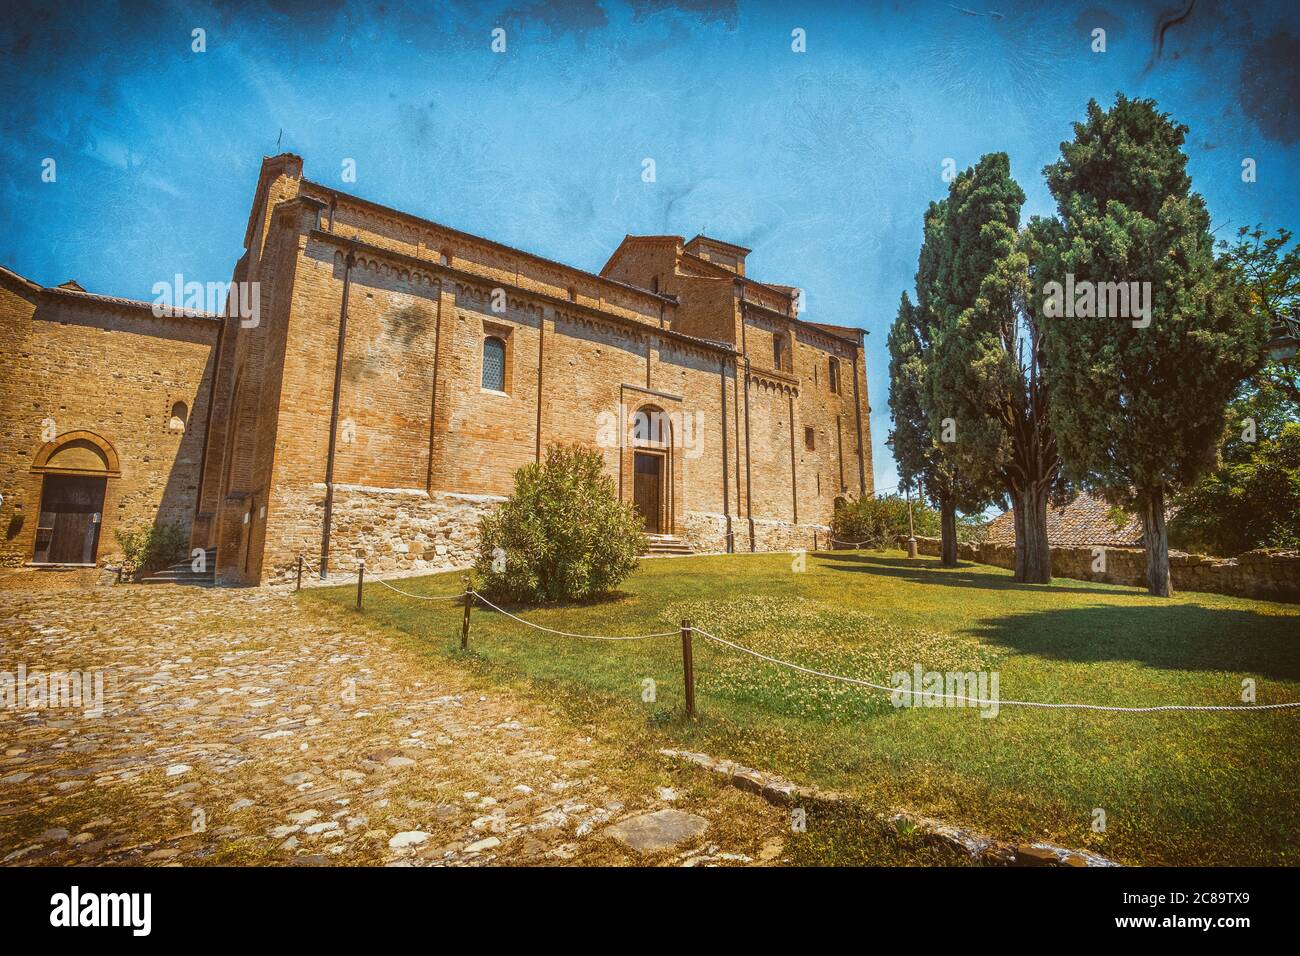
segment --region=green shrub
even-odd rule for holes
[[[182,554],[186,541],[182,531],[175,525],[167,523],[137,525],[129,529],[117,529],[115,535],[124,553],[123,570],[125,574],[130,575],[151,571],[174,561]]]
[[[864,541],[874,548],[892,547],[898,537],[907,537],[909,529],[907,500],[895,494],[879,498],[866,498],[850,500],[835,511],[832,526],[834,536],[842,541],[855,542]],[[917,536],[937,537],[939,533],[939,514],[921,502],[912,501],[912,509],[914,532]]]
[[[619,499],[613,480],[605,474],[602,454],[579,446],[555,445],[548,447],[544,463],[527,465],[516,472],[514,493],[496,511],[482,519],[481,549],[475,569],[484,591],[490,598],[519,602],[550,603],[591,598],[608,593],[636,568],[638,557],[647,547],[640,516]]]

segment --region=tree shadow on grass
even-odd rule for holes
[[[979,621],[969,632],[985,641],[1045,659],[1085,663],[1112,661],[1132,662],[1159,669],[1214,671],[1255,674],[1281,680],[1300,680],[1300,617],[1262,614],[1244,610],[1213,608],[1188,604],[1116,606],[1096,605],[1016,614]]]
[[[1162,669],[1245,672],[1277,679],[1300,680],[1300,617],[1178,603],[1156,604],[1132,602],[1023,612],[977,622],[968,632],[988,642],[1047,659],[1078,662],[1127,661]],[[1142,589],[1107,590],[1062,584],[1060,577],[1046,585],[1024,584],[983,565],[962,562],[955,568],[943,568],[937,557],[906,558],[833,552],[820,554],[839,570],[882,575],[922,584],[994,590],[1089,594],[1095,596],[1146,598]]]
[[[1055,578],[1051,584],[1029,584],[1015,581],[1009,574],[995,571],[987,566],[968,562],[959,562],[954,568],[943,568],[938,557],[921,557],[910,559],[848,553],[826,552],[817,555],[837,563],[832,566],[838,570],[876,574],[923,584],[1002,590],[1047,591],[1095,594],[1097,589],[1070,585],[1061,583],[1065,579]],[[1133,593],[1142,593],[1136,588]]]

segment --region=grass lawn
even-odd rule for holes
[[[630,748],[675,747],[698,750],[860,797],[863,821],[888,809],[909,809],[1012,839],[1044,839],[1136,864],[1300,864],[1300,710],[1131,714],[1004,707],[990,720],[973,708],[894,708],[887,695],[778,668],[696,636],[695,658],[698,723],[683,718],[680,640],[602,642],[547,635],[478,606],[468,654],[459,651],[461,608],[448,602],[415,602],[372,583],[365,588],[366,617],[425,653],[458,657],[492,678],[562,702],[578,720],[614,727]],[[997,670],[1003,699],[1141,706],[1178,703],[1239,704],[1243,678],[1256,680],[1258,703],[1300,700],[1300,607],[1196,593],[1156,599],[1136,589],[1059,579],[1052,585],[1019,585],[1002,569],[967,563],[945,570],[934,557],[909,561],[898,552],[839,552],[808,555],[806,572],[793,573],[788,553],[645,560],[616,597],[595,604],[515,611],[537,623],[575,632],[613,634],[668,630],[690,617],[698,627],[804,666],[888,684],[894,671]],[[854,821],[840,820],[802,843],[804,861],[853,863]],[[460,590],[458,573],[393,582],[413,593],[446,594]],[[352,607],[355,587],[305,591],[301,599]],[[643,679],[655,680],[657,701],[642,702]],[[1105,832],[1093,832],[1094,808],[1105,810]]]

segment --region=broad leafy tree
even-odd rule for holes
[[[1227,438],[1221,449],[1220,466],[1176,498],[1177,511],[1169,526],[1170,545],[1185,550],[1227,556],[1258,548],[1300,546],[1300,363],[1295,356],[1270,358],[1258,372],[1244,382],[1229,407]],[[1281,328],[1285,317],[1300,313],[1300,245],[1290,245],[1292,234],[1284,228],[1269,236],[1261,227],[1241,227],[1234,243],[1220,243],[1246,286],[1251,303],[1272,327]]]
[[[1058,489],[1059,461],[1049,418],[1049,396],[1042,370],[1042,350],[1037,317],[1030,300],[1029,262],[1019,232],[1024,193],[1010,175],[1008,156],[992,152],[956,177],[945,200],[930,207],[916,282],[919,308],[933,320],[933,340],[927,361],[926,415],[932,435],[963,476],[977,487],[998,487],[1012,500],[1016,537],[1015,578],[1020,581],[1043,583],[1051,580],[1051,562],[1046,523],[1048,503]]]
[[[1061,145],[1061,159],[1044,170],[1057,207],[1057,218],[1032,222],[1029,230],[1034,282],[1043,316],[1040,325],[1052,398],[1050,417],[1068,477],[1143,517],[1149,591],[1160,596],[1171,593],[1165,513],[1172,494],[1189,487],[1212,466],[1225,428],[1227,405],[1243,379],[1259,367],[1267,329],[1259,310],[1251,308],[1236,269],[1216,257],[1204,200],[1192,190],[1182,146],[1187,130],[1147,100],[1130,100],[1120,94],[1109,111],[1090,101],[1085,121],[1074,124],[1075,139]],[[1078,292],[1077,300],[1066,295],[1066,314],[1047,306],[1049,282]],[[1111,309],[1102,317],[1100,283],[1108,283]],[[1116,284],[1128,291],[1127,309]]]

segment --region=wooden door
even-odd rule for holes
[[[38,563],[91,564],[95,562],[99,530],[101,526],[106,478],[46,475],[43,482],[42,499],[33,559]]]
[[[634,488],[633,503],[636,510],[643,516],[647,533],[660,533],[662,456],[648,453],[636,452],[634,460]]]

